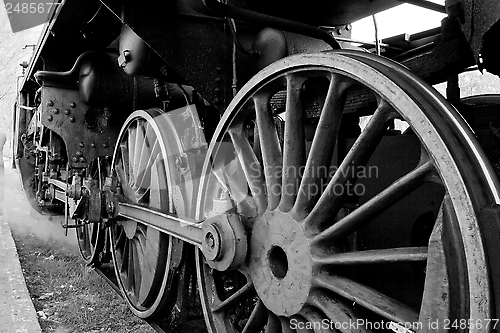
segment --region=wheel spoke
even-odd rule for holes
[[[386,129],[386,125],[389,120],[394,118],[396,115],[391,106],[384,101],[381,101],[366,127],[355,142],[330,181],[328,185],[309,215],[306,222],[305,228],[314,231],[318,230],[325,221],[331,221],[331,216],[335,216],[341,207],[342,202],[348,191],[345,191],[347,182],[354,182],[352,171],[365,164],[372,154],[382,137]],[[338,196],[338,187],[342,188],[341,194]]]
[[[134,173],[135,177],[134,180],[134,184],[140,188],[139,181],[142,175],[145,171],[145,164],[147,161],[149,153],[148,151],[149,149],[147,145],[145,128],[143,127],[144,123],[138,121],[137,125],[136,136],[136,141],[134,149]]]
[[[304,124],[304,112],[302,102],[302,97],[301,92],[306,78],[295,75],[287,76],[287,86],[284,141],[283,160],[282,195],[280,205],[280,210],[284,211],[288,211],[292,208],[296,198],[300,180],[299,170],[305,163],[306,154]]]
[[[253,295],[255,291],[253,284],[250,279],[249,279],[245,285],[237,291],[220,303],[212,307],[212,312],[226,311],[230,308],[234,307],[237,304],[247,299]]]
[[[281,327],[281,323],[279,319],[275,314],[270,311],[268,311],[268,319],[265,332],[268,333],[280,333],[282,332]]]
[[[118,226],[119,233],[117,237],[116,236],[116,240],[114,248],[116,250],[123,248],[125,244],[126,238],[127,240],[126,235],[123,228],[119,227]]]
[[[292,325],[289,319],[285,317],[279,317],[279,321],[280,319],[282,333],[292,333],[296,332],[292,329]]]
[[[149,156],[144,156],[145,163],[141,162],[142,164],[141,170],[143,171],[137,181],[138,187],[143,188],[147,188],[151,185],[149,184],[150,176],[149,174],[151,170],[151,166],[157,158],[160,151],[160,146],[157,140],[155,140],[151,148],[147,146],[142,149],[148,151]]]
[[[267,319],[267,313],[268,311],[262,301],[258,300],[242,332],[243,333],[260,333],[264,327],[266,323]]]
[[[167,203],[163,202],[166,200],[162,200],[162,191],[166,192],[167,186],[165,178],[164,173],[162,173],[163,167],[163,162],[157,159],[151,166],[151,186],[149,190],[149,207],[158,209],[162,211],[167,208]]]
[[[313,328],[314,333],[328,333],[333,332],[328,325],[323,325],[325,319],[328,324],[327,318],[319,311],[315,307],[305,305],[299,313],[302,316],[307,320]]]
[[[360,316],[349,307],[341,301],[329,295],[323,290],[316,290],[311,293],[309,301],[310,304],[319,309],[326,315],[331,323],[339,323],[343,324],[345,323],[349,324],[356,320]],[[341,325],[338,331],[345,332],[370,332],[366,328],[363,322],[356,322],[354,327]]]
[[[366,223],[404,197],[409,193],[419,186],[424,183],[427,177],[435,168],[431,162],[427,161],[396,181],[384,190],[372,198],[364,204],[345,217],[313,238],[314,243],[322,242],[328,239],[333,239],[347,234],[353,231],[362,224]]]
[[[405,305],[375,290],[364,285],[344,277],[324,273],[316,278],[315,282],[318,286],[329,290],[351,301],[356,303],[373,312],[385,318],[393,321],[397,323],[416,323],[418,320],[418,313]]]
[[[124,171],[121,165],[117,165],[115,168],[118,178],[120,181],[121,185],[121,189],[125,198],[131,201],[135,202],[137,201],[136,194],[135,190],[130,186]]]
[[[83,243],[84,244],[88,245],[89,243],[89,237],[87,228],[84,226],[81,231],[81,239]]]
[[[89,246],[92,244],[96,244],[96,242],[98,231],[98,224],[96,223],[93,223],[89,224],[85,224],[83,227],[84,231],[87,235],[87,239],[89,242]]]
[[[450,287],[449,268],[446,262],[443,243],[444,243],[443,233],[443,222],[448,222],[453,217],[449,216],[451,207],[450,198],[446,195],[441,206],[429,240],[429,253],[426,268],[425,285],[420,314],[419,321],[423,323],[428,323],[438,315],[437,322],[443,322],[447,317],[443,315],[443,308],[445,313],[449,313],[450,309],[450,293]]]
[[[137,128],[135,127],[129,127],[128,130],[128,147],[127,151],[128,155],[127,160],[129,165],[128,166],[129,174],[128,172],[129,179],[128,177],[129,185],[133,186],[134,184],[134,180],[136,176],[134,167],[135,163],[135,150],[136,138]]]
[[[130,241],[127,239],[126,238],[124,246],[121,252],[121,260],[120,271],[121,273],[125,272],[128,268],[129,258],[129,253]]]
[[[138,302],[144,306],[150,298],[152,293],[156,292],[156,290],[153,286],[154,282],[154,278],[157,272],[158,252],[158,245],[156,241],[156,237],[153,237],[152,234],[159,233],[158,231],[148,227],[148,236],[149,237],[145,238],[144,253],[141,263],[141,269],[143,273],[141,277],[140,290],[138,296]]]
[[[278,206],[281,196],[281,190],[282,154],[272,113],[269,103],[270,96],[267,94],[263,94],[254,96],[254,101],[256,112],[256,117],[263,159],[264,170],[266,181],[268,201],[268,209],[270,210],[274,209]]]
[[[120,149],[119,156],[120,158],[119,163],[122,165],[117,165],[116,168],[120,167],[122,170],[124,176],[122,180],[121,178],[122,184],[128,184],[130,180],[130,165],[129,158],[128,147],[126,143],[122,142],[121,144],[120,142]]]
[[[135,265],[134,260],[135,262],[134,253],[134,246],[131,240],[130,240],[126,243],[129,245],[127,249],[128,254],[127,259],[127,283],[126,287],[128,292],[134,293],[135,281]]]
[[[320,266],[325,265],[347,265],[370,264],[375,264],[393,262],[427,261],[427,247],[405,247],[403,248],[398,248],[374,250],[359,251],[344,253],[337,253],[325,256],[313,258],[314,265]]]
[[[253,198],[257,207],[259,213],[264,212],[267,207],[266,191],[264,187],[265,182],[262,171],[262,167],[257,158],[247,138],[241,130],[231,130],[229,133],[233,143],[241,166]],[[246,188],[243,194],[246,196]],[[236,196],[232,192],[231,195]],[[243,190],[236,192],[242,192]]]
[[[143,262],[144,257],[140,255],[140,253],[139,244],[137,244],[137,240],[134,241],[135,245],[131,247],[133,251],[133,272],[134,276],[133,291],[135,297],[138,298],[140,294],[140,290],[142,278],[142,272],[141,274]]]
[[[308,157],[305,169],[294,208],[294,212],[299,220],[306,217],[316,203],[321,194],[324,187],[324,182],[328,177],[333,154],[335,147],[341,122],[345,99],[345,91],[349,85],[339,76],[333,75],[330,79],[330,84],[324,105],[320,117]]]

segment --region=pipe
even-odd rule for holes
[[[381,49],[379,35],[378,25],[377,20],[375,15],[372,15],[373,22],[374,24],[375,38],[376,54],[379,55],[381,54]]]
[[[268,15],[249,10],[236,7],[224,4],[216,0],[202,0],[206,7],[217,15],[227,17],[263,26],[296,33],[325,41],[328,44],[334,49],[340,49],[341,47],[335,38],[329,33],[314,26]]]
[[[424,8],[432,10],[437,12],[446,14],[446,9],[444,5],[442,5],[425,0],[400,0],[398,1],[407,3]]]
[[[16,106],[21,109],[28,110],[30,111],[36,109],[36,107],[29,107],[21,105]]]

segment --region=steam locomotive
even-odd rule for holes
[[[165,318],[174,326],[185,327],[200,319],[209,332],[441,332],[447,330],[466,332],[500,331],[500,223],[498,95],[481,95],[460,99],[458,75],[472,67],[499,75],[496,43],[500,28],[500,3],[493,0],[446,0],[443,5],[425,0],[402,0],[446,15],[440,27],[411,35],[400,35],[370,43],[356,43],[351,38],[352,22],[400,4],[400,0],[312,0],[308,3],[277,0],[171,0],[162,2],[121,0],[65,0],[58,3],[45,28],[23,82],[15,108],[14,153],[28,199],[35,209],[65,215],[63,228],[75,228],[82,259],[90,266],[112,265],[116,281],[132,313],[144,319]],[[447,97],[440,96],[431,85],[447,82]]]

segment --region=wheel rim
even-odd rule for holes
[[[80,227],[76,228],[76,233],[80,254],[82,258],[87,265],[94,264],[98,263],[98,256],[102,248],[102,238],[100,224],[98,223],[86,223],[85,221],[79,220],[78,223],[85,223]]]
[[[200,253],[197,260],[200,288],[207,324],[213,332],[286,332],[315,327],[325,320],[338,324],[327,328],[350,331],[341,324],[363,319],[366,325],[356,325],[357,331],[369,331],[369,323],[392,322],[390,329],[430,330],[429,323],[445,319],[490,318],[493,305],[489,298],[490,291],[487,259],[481,237],[481,222],[476,212],[487,204],[498,201],[496,180],[466,125],[451,107],[431,89],[400,67],[374,56],[353,52],[293,56],[276,63],[263,70],[244,86],[229,107],[215,133],[205,165],[205,175],[211,169],[216,170],[205,181],[198,200],[200,218],[222,212],[216,210],[217,193],[228,191],[230,208],[240,214],[251,237],[247,262],[235,272],[216,272],[211,270]],[[412,144],[414,164],[391,175],[389,183],[377,185],[377,179],[366,180],[347,171],[366,167],[382,153],[389,126],[394,119],[400,119],[411,127],[411,135],[394,137]],[[342,128],[352,112],[346,106],[352,104],[352,91],[361,86],[369,92],[373,114],[366,126],[350,145]],[[405,207],[420,206],[423,199],[428,211],[411,210],[400,216],[413,220],[410,232],[379,223],[378,217],[402,212]],[[306,95],[315,84],[324,89],[318,120],[311,134]],[[347,194],[348,184],[377,188],[369,195]],[[414,282],[400,282],[393,289],[391,275],[412,276]],[[316,172],[331,167],[332,159],[338,161],[334,174]],[[282,93],[283,114],[275,97]],[[277,116],[284,118],[284,126],[276,125]],[[385,243],[374,240],[374,235],[383,235]],[[389,165],[385,170],[398,170],[399,166]],[[401,232],[401,240],[390,236]]]
[[[112,224],[110,235],[114,266],[120,288],[132,311],[141,318],[150,318],[168,310],[176,302],[176,292],[172,289],[177,280],[175,270],[181,259],[176,257],[182,253],[181,242],[173,239],[155,229],[131,220],[121,219]],[[175,140],[169,140],[168,129],[168,119],[159,108],[145,111],[135,111],[127,120],[121,132],[114,154],[112,168],[120,180],[123,197],[130,202],[166,212],[175,213],[171,195],[175,177],[175,170],[172,159],[179,151]]]

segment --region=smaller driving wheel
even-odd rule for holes
[[[101,190],[107,173],[107,168],[108,164],[105,159],[99,158],[92,162],[88,169],[88,176],[85,181],[84,188],[85,193],[83,198],[84,202],[84,215],[77,219],[76,223],[80,226],[76,228],[76,234],[80,255],[87,265],[95,265],[99,264],[99,256],[102,252],[104,246],[105,230],[101,222],[102,202]]]
[[[150,318],[169,310],[176,301],[177,291],[174,287],[177,283],[178,268],[181,262],[183,243],[155,229],[130,219],[121,218],[112,224],[110,236],[114,266],[119,285],[123,295],[133,313],[142,318]],[[172,138],[171,125],[165,113],[157,108],[145,111],[137,111],[130,115],[121,131],[113,157],[112,170],[118,177],[123,197],[128,203],[147,207],[159,211],[171,213],[182,212],[181,207],[175,209],[171,195],[174,184],[178,183],[174,158],[179,152],[179,141]]]

